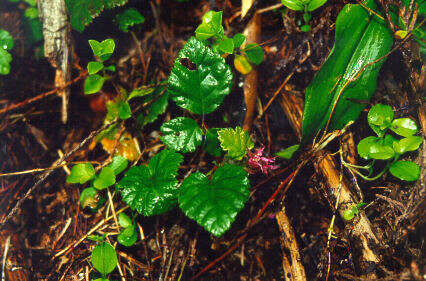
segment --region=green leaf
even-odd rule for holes
[[[145,216],[149,216],[163,213],[168,211],[176,205],[177,197],[177,181],[175,177],[180,164],[183,159],[182,155],[170,150],[163,150],[152,158],[147,166],[135,166],[129,169],[118,185],[122,190],[122,195],[123,201],[127,203],[132,209],[137,211]]]
[[[313,11],[325,4],[328,1],[326,0],[311,0],[307,6],[307,11]]]
[[[104,167],[96,178],[93,183],[94,187],[100,190],[107,188],[112,185],[115,184],[116,180],[115,174],[113,169],[109,167]]]
[[[65,0],[67,7],[68,12],[70,15],[70,22],[72,27],[81,33],[87,25],[91,23],[95,17],[99,16],[102,11],[106,8],[107,9],[123,5],[128,2],[126,0]]]
[[[221,40],[218,44],[218,49],[224,53],[227,53],[232,54],[234,50],[234,43],[233,39],[225,37],[222,41]]]
[[[118,216],[118,221],[121,227],[126,228],[132,225],[133,225],[131,218],[124,213],[120,213]]]
[[[71,184],[78,183],[83,184],[88,181],[94,178],[95,176],[95,170],[92,164],[90,163],[80,163],[82,164],[77,164],[72,167],[70,175],[67,178],[66,182],[69,183],[73,183]]]
[[[177,105],[196,114],[207,114],[212,112],[221,105],[225,96],[229,94],[233,76],[230,68],[219,54],[215,53],[202,42],[193,37],[191,37],[180,52],[169,77],[168,82],[168,89]],[[188,59],[197,66],[197,70],[191,70],[185,67],[180,61],[186,59]]]
[[[390,147],[394,147],[394,143],[398,141],[396,138],[389,134],[387,134],[384,139],[384,145],[386,145]]]
[[[418,129],[416,124],[412,119],[408,118],[399,118],[394,120],[393,121],[390,128],[390,129],[397,134],[404,137],[408,137],[413,135],[417,133]]]
[[[370,13],[360,5],[347,4],[337,16],[334,47],[322,67],[306,90],[303,123],[302,143],[306,144],[313,139],[315,135],[329,123],[328,130],[337,130],[343,128],[348,122],[356,120],[361,112],[365,107],[364,101],[369,101],[376,88],[378,74],[385,59],[375,62],[375,61],[388,53],[393,45],[393,37],[387,25],[375,15]],[[373,0],[363,2],[372,10],[378,10]]]
[[[371,159],[370,154],[370,147],[380,140],[380,139],[374,136],[370,136],[363,139],[358,143],[357,149],[359,156],[367,160],[370,159]]]
[[[36,0],[24,0],[24,2],[25,2],[31,6],[34,7],[38,6],[37,5],[37,4]]]
[[[0,29],[0,49],[2,49],[6,51],[10,51],[14,46],[14,41],[12,37],[9,32],[3,29]]]
[[[97,74],[92,74],[94,75],[89,75],[86,79],[84,85],[84,92],[86,95],[91,94],[93,94],[99,92],[102,88],[105,81],[105,78]]]
[[[104,66],[102,62],[92,61],[90,63],[89,61],[87,68],[90,75],[98,73],[98,72],[104,68]]]
[[[304,32],[309,32],[311,30],[311,26],[309,25],[302,25],[300,28],[301,31]]]
[[[288,8],[292,10],[299,11],[304,11],[305,7],[304,3],[302,1],[298,0],[281,0],[281,3]]]
[[[24,16],[29,19],[37,19],[39,17],[38,10],[37,8],[31,7],[25,10]]]
[[[145,116],[142,114],[139,115],[137,119],[142,126],[144,126],[149,123],[151,123],[157,120],[158,116],[164,113],[165,112],[168,105],[169,99],[169,93],[167,92],[162,95],[148,107],[147,112],[148,110],[148,114]]]
[[[263,62],[264,58],[264,55],[263,50],[258,44],[252,43],[253,44],[248,44],[243,50],[247,56],[248,60],[253,63],[257,65],[258,65]]]
[[[138,236],[135,225],[131,225],[126,228],[122,230],[120,234],[118,235],[117,240],[121,245],[128,247],[134,245],[137,240]]]
[[[369,124],[371,128],[375,131],[378,136],[383,136],[383,130],[389,127],[394,117],[394,112],[391,106],[380,104],[375,104],[369,111],[367,118]]]
[[[134,8],[130,8],[128,9],[127,9],[122,13],[116,15],[116,19],[120,30],[126,32],[130,31],[128,29],[133,26],[139,24],[141,24],[145,22],[145,18]]]
[[[115,72],[116,70],[116,69],[115,65],[110,65],[106,67],[104,67],[104,70],[109,70],[107,71]]]
[[[222,24],[222,12],[209,11],[203,15],[202,24],[198,26],[198,27],[195,32],[197,38],[201,40],[205,40],[209,38],[215,36],[213,37],[219,38],[224,35],[224,30]]]
[[[198,125],[193,119],[184,117],[179,117],[169,121],[165,123],[161,126],[161,131],[164,135],[161,139],[168,147],[174,150],[183,152],[184,153],[189,152],[193,152],[200,145],[202,141],[203,133],[201,129]]]
[[[117,175],[124,171],[127,168],[128,164],[129,161],[124,157],[120,155],[113,156],[112,163],[107,166],[113,170],[115,175]]]
[[[343,218],[348,221],[352,220],[355,216],[355,213],[353,209],[351,207],[350,209],[346,209],[343,214]]]
[[[211,128],[206,132],[205,139],[204,150],[208,153],[212,155],[212,156],[219,157],[222,155],[223,151],[220,146],[220,142],[218,138],[218,134],[219,128]]]
[[[27,44],[31,45],[43,40],[43,27],[41,22],[38,17],[34,18],[28,18],[24,17],[23,22],[24,20],[24,35],[27,42]]]
[[[377,137],[371,136],[360,141],[357,147],[359,155],[363,158],[367,160],[372,158],[373,159],[385,160],[390,159],[395,156],[395,152],[391,146],[385,144],[383,140]]]
[[[247,172],[241,167],[236,165],[227,164],[218,168],[210,180],[203,174],[198,172],[192,174],[183,181],[180,188],[179,199],[179,205],[182,210],[189,218],[193,219],[211,233],[216,236],[220,236],[229,229],[237,214],[244,206],[249,197],[250,189],[250,185]]]
[[[292,158],[293,154],[299,149],[300,145],[301,144],[298,144],[291,146],[275,154],[278,156],[282,158],[287,159],[287,160]]]
[[[118,260],[117,255],[115,250],[110,244],[106,242],[103,242],[99,244],[93,249],[91,256],[91,260],[93,267],[103,275],[106,275],[110,273],[114,270],[118,263]]]
[[[12,60],[12,58],[11,54],[2,48],[0,48],[0,74],[5,75],[9,74],[10,72],[10,68],[11,68],[10,64]]]
[[[244,42],[246,40],[246,36],[245,35],[241,33],[238,33],[233,36],[234,46],[235,48],[239,48]]]
[[[98,278],[93,281],[111,281],[109,279],[105,278],[101,278],[103,277],[99,278]]]
[[[419,178],[420,172],[420,168],[416,163],[409,161],[397,161],[392,164],[389,169],[390,173],[394,176],[402,180],[407,181],[415,181]]]
[[[397,154],[402,154],[409,151],[413,151],[417,150],[422,143],[423,141],[422,137],[418,136],[409,136],[393,143],[393,148]]]
[[[246,155],[247,151],[253,148],[254,144],[249,135],[247,131],[244,130],[240,127],[236,127],[235,129],[231,128],[223,128],[218,131],[218,137],[220,141],[221,146],[224,151],[227,151],[227,156],[232,159],[240,160]]]
[[[92,50],[95,56],[101,60],[104,61],[110,58],[114,51],[115,47],[115,43],[113,39],[105,39],[104,41],[100,42],[99,42],[95,40],[89,40],[89,43]]]
[[[120,119],[125,120],[131,117],[132,114],[130,106],[128,102],[126,101],[120,101],[116,103],[118,108],[118,115]]]
[[[129,103],[126,101],[119,100],[115,102],[113,101],[108,101],[106,105],[108,113],[107,112],[106,120],[112,121],[113,120],[118,117],[123,120],[125,120],[131,117],[131,109]]]
[[[92,187],[84,188],[80,195],[79,200],[79,202],[81,206],[83,209],[87,207],[94,208],[96,208],[99,200],[97,199],[98,193],[97,189],[96,189]]]
[[[126,99],[129,101],[134,98],[141,97],[148,95],[155,91],[155,88],[141,88],[139,89],[135,89],[130,93],[128,98]]]

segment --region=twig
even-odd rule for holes
[[[7,257],[8,251],[9,249],[11,236],[8,236],[5,243],[3,256],[2,265],[2,281],[5,281],[5,269]]]
[[[67,87],[83,78],[87,75],[87,71],[82,71],[79,76],[65,84],[63,87],[56,88],[47,92],[40,94],[39,95],[29,99],[23,101],[16,104],[9,105],[4,108],[0,109],[0,114],[3,114],[9,111],[13,110],[17,108],[22,107],[39,100],[56,93],[59,91],[66,89]]]
[[[103,127],[91,132],[83,141],[70,151],[67,153],[53,165],[52,169],[48,170],[41,175],[36,182],[25,194],[16,204],[8,214],[1,222],[0,227],[0,232],[4,228],[7,222],[14,216],[15,216],[18,210],[22,204],[31,194],[35,190],[49,177],[56,168],[60,167],[61,164],[69,158],[76,152],[83,147],[97,135],[102,131],[107,128],[111,125],[116,123],[112,123],[101,126]]]
[[[77,241],[69,245],[54,255],[53,258],[59,257],[60,256],[66,252],[73,249],[77,246],[83,241],[87,238],[87,236],[93,233],[108,221],[112,219],[113,217],[114,216],[110,216],[106,218],[101,220],[98,224],[91,229]],[[129,207],[127,206],[123,208],[116,212],[118,214],[128,209]]]

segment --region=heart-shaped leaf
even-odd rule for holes
[[[218,168],[210,180],[203,174],[198,172],[192,174],[184,180],[180,188],[179,199],[179,206],[188,217],[194,220],[215,236],[220,236],[229,229],[237,214],[244,206],[249,197],[249,192],[250,185],[247,172],[242,167],[230,164],[226,164]]]
[[[115,43],[113,39],[105,39],[104,41],[100,42],[99,42],[95,40],[89,40],[89,43],[92,50],[95,56],[103,61],[104,61],[110,58],[114,51],[115,47]]]
[[[132,209],[137,211],[145,216],[149,216],[163,213],[168,211],[176,205],[177,197],[177,182],[176,177],[179,166],[183,159],[182,155],[170,150],[164,150],[152,158],[147,166],[135,166],[129,169],[118,185],[122,190],[122,195],[123,201],[127,203]]]
[[[230,68],[219,54],[215,53],[202,42],[194,37],[191,37],[180,52],[169,77],[168,82],[168,90],[171,94],[172,98],[179,106],[196,114],[204,115],[212,112],[221,105],[225,96],[229,94],[233,76]],[[191,70],[182,64],[186,59],[196,66],[196,70]]]
[[[198,125],[193,119],[184,117],[178,117],[167,122],[162,125],[161,130],[164,134],[162,140],[169,148],[186,153],[187,152],[193,152],[201,144],[203,135],[202,131]]]

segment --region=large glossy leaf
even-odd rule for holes
[[[322,67],[306,90],[305,103],[303,118],[303,125],[302,142],[306,143],[314,138],[318,131],[325,127],[331,114],[328,130],[340,129],[352,120],[356,120],[365,106],[364,102],[369,101],[376,88],[378,73],[385,59],[372,63],[385,55],[390,49],[393,43],[393,37],[387,26],[376,16],[368,12],[361,5],[347,4],[339,14],[336,23],[335,43],[331,53]],[[365,2],[371,9],[377,11],[377,7],[372,0]]]
[[[160,214],[170,210],[176,205],[177,199],[177,182],[176,177],[179,166],[183,159],[182,155],[170,150],[164,150],[150,159],[149,165],[136,166],[129,169],[118,185],[122,190],[122,195],[123,201],[127,203],[131,208],[146,216]]]
[[[178,117],[167,122],[162,125],[161,130],[164,134],[162,138],[163,141],[169,148],[186,153],[187,152],[193,152],[201,144],[202,140],[203,134],[201,129],[196,122],[196,121],[190,118],[182,117]]]
[[[181,107],[197,114],[207,114],[212,112],[221,105],[225,96],[229,94],[233,76],[230,67],[226,64],[224,59],[218,54],[214,52],[202,42],[194,37],[191,37],[180,52],[169,77],[168,82],[168,89],[174,101]],[[195,69],[190,69],[182,64],[185,62],[195,64]]]
[[[220,236],[229,229],[237,214],[244,206],[249,197],[249,191],[250,185],[247,173],[241,166],[227,164],[218,168],[210,180],[203,174],[198,172],[192,174],[184,180],[180,188],[179,199],[179,206],[188,217],[195,220],[208,231],[216,236]]]

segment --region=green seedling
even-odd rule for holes
[[[365,166],[360,166],[354,165],[344,162],[343,164],[351,170],[359,175],[366,180],[376,180],[388,171],[394,176],[405,181],[415,181],[419,178],[420,168],[415,162],[398,160],[404,153],[414,151],[418,149],[422,143],[422,137],[414,135],[418,132],[416,123],[412,120],[408,118],[398,118],[394,119],[394,113],[391,107],[386,105],[378,104],[370,109],[367,119],[370,126],[377,136],[370,136],[363,139],[359,142],[357,147],[358,153],[364,160],[371,160],[371,162]],[[386,166],[377,176],[371,177],[375,161],[387,161]],[[368,175],[363,174],[358,170],[363,170],[368,171]],[[387,134],[388,130],[392,131],[395,135]],[[393,135],[400,136],[397,138]]]
[[[353,205],[348,209],[344,211],[343,218],[348,221],[352,220],[355,216],[358,216],[360,212],[367,204],[363,202],[360,202],[355,205]]]
[[[311,12],[317,9],[323,5],[328,1],[326,0],[281,0],[282,4],[291,10],[300,11],[304,12],[303,16],[304,24],[300,26],[301,31],[306,32],[308,32],[311,28],[312,27],[308,24],[311,18]]]
[[[242,44],[246,41],[246,36],[240,33],[235,34],[232,38],[226,36],[222,24],[222,12],[209,11],[203,16],[201,24],[197,28],[195,32],[196,38],[202,41],[209,46],[215,51],[223,55],[226,55],[235,53],[234,62],[235,67],[241,74],[248,74],[252,69],[252,64],[259,65],[264,59],[263,49],[257,44],[252,43],[245,46]],[[211,39],[211,43],[207,39]]]
[[[145,18],[134,8],[131,8],[127,9],[122,13],[116,15],[116,21],[118,25],[120,30],[124,32],[128,32],[130,27],[131,27],[135,25],[141,24],[145,22]]]

